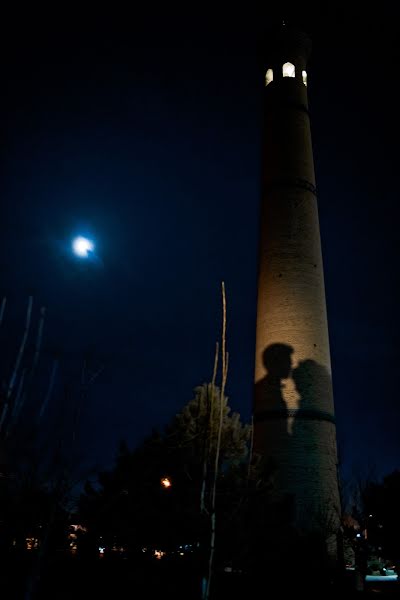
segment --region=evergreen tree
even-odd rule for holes
[[[220,510],[228,511],[230,495],[232,502],[244,487],[248,469],[249,452],[248,447],[250,427],[242,424],[239,414],[230,412],[227,400],[213,384],[204,384],[195,389],[194,397],[172,420],[163,433],[155,431],[137,448],[132,452],[123,444],[117,456],[115,467],[111,471],[100,473],[97,486],[87,486],[80,502],[81,515],[90,532],[96,540],[102,539],[107,551],[115,545],[122,545],[132,552],[144,547],[175,549],[181,545],[194,545],[201,543],[208,534],[208,509],[218,435],[218,426],[222,401],[222,422],[218,477],[221,488]],[[161,483],[162,478],[167,478],[172,485],[165,489]]]

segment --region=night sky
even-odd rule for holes
[[[228,305],[228,346],[230,361],[227,389],[231,407],[248,422],[251,414],[254,359],[258,217],[260,194],[263,75],[261,47],[270,27],[278,22],[278,10],[240,11],[230,6],[229,11],[187,13],[165,8],[131,15],[25,15],[4,17],[1,27],[1,107],[0,120],[1,274],[0,291],[9,299],[1,333],[2,377],[7,377],[22,333],[28,296],[33,293],[35,318],[41,305],[48,307],[40,372],[44,382],[49,375],[53,355],[60,356],[60,368],[46,423],[50,431],[52,417],[68,425],[84,355],[93,371],[104,364],[104,370],[94,382],[80,412],[78,438],[81,463],[103,467],[112,463],[120,439],[133,447],[156,426],[162,426],[192,398],[194,387],[211,379],[215,344],[221,330],[221,280],[225,281]],[[397,234],[399,213],[398,160],[398,85],[397,10],[380,8],[378,13],[350,14],[349,10],[285,15],[288,23],[300,25],[313,38],[313,54],[308,66],[308,85],[321,227],[339,447],[344,471],[374,466],[383,475],[400,466],[398,363],[395,353],[399,327],[398,262]],[[92,236],[96,245],[96,258],[84,263],[72,255],[69,244],[77,233]]]

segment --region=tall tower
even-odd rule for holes
[[[307,91],[307,62],[312,44],[306,35],[283,26],[270,43],[265,68],[263,166],[256,343],[254,417],[254,450],[266,459],[271,458],[275,469],[275,490],[293,500],[294,523],[302,531],[319,530],[331,540],[330,556],[336,552],[332,548],[332,535],[338,526],[340,510],[338,486],[336,437],[323,269]]]

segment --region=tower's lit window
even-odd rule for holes
[[[273,71],[270,67],[269,69],[267,69],[265,77],[265,84],[266,86],[273,81]]]
[[[295,67],[292,63],[288,62],[285,62],[282,67],[282,71],[283,77],[290,77],[294,78],[295,76]]]
[[[305,86],[307,86],[307,73],[304,69],[302,72],[302,79]]]

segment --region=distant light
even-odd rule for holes
[[[90,252],[93,252],[94,248],[94,243],[87,238],[80,236],[73,239],[72,246],[73,250],[76,255],[83,258],[87,258]]]
[[[370,518],[374,516],[372,515],[371,513],[369,516]]]
[[[361,536],[360,532],[359,534],[358,532],[356,535],[357,538],[360,538]]]
[[[167,477],[161,479],[161,484],[164,488],[168,488],[172,486],[171,480]]]
[[[285,62],[282,67],[282,71],[283,77],[289,77],[294,78],[295,76],[295,67],[292,63],[288,62]]]
[[[273,81],[273,71],[270,67],[269,69],[267,69],[265,77],[265,84],[266,86]]]

